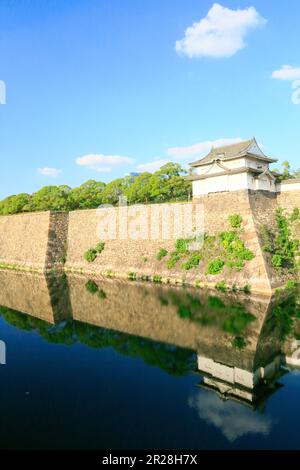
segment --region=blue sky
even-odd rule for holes
[[[47,184],[78,185],[90,178],[107,181],[131,171],[153,168],[170,159],[185,164],[203,154],[211,143],[220,139],[246,139],[255,136],[267,154],[291,162],[294,167],[300,167],[300,107],[297,89],[300,85],[299,28],[300,2],[296,0],[285,2],[262,0],[234,1],[220,0],[215,7],[213,1],[196,0],[0,0],[0,80],[6,84],[6,104],[0,104],[0,198],[19,192],[32,192]]]

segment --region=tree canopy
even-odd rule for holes
[[[108,183],[101,182],[93,180],[89,180],[78,187],[72,188],[66,185],[54,186],[46,186],[32,194],[23,193],[10,196],[0,201],[0,215],[6,215],[24,212],[43,211],[49,210],[56,211],[68,211],[80,209],[95,208],[102,204],[109,204],[116,205],[119,201],[120,196],[126,197],[129,204],[146,203],[156,203],[188,200],[191,195],[191,183],[185,179],[186,172],[179,164],[170,162],[166,164],[153,174],[146,172],[140,173],[137,177],[127,176],[116,179]]]
[[[290,163],[288,161],[284,161],[282,164],[282,169],[280,170],[275,170],[278,175],[277,177],[278,181],[283,181],[289,179],[300,178],[300,169],[296,170],[292,170]]]

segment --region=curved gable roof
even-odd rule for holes
[[[193,168],[194,167],[205,165],[211,163],[219,158],[224,161],[245,156],[246,155],[252,155],[262,160],[270,162],[270,163],[277,161],[268,157],[264,155],[257,142],[255,138],[252,139],[220,147],[213,147],[207,156],[195,162],[190,164]]]

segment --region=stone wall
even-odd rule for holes
[[[296,206],[300,209],[300,190],[298,191],[284,191],[280,193],[278,193],[277,198],[278,206],[282,207],[288,211],[290,214]]]
[[[23,214],[8,216],[0,216],[0,264],[12,266],[24,269],[30,269],[43,270],[46,263],[46,257],[48,245],[48,240],[50,220],[50,212],[38,212],[40,213]]]
[[[200,282],[206,285],[214,285],[225,277],[229,285],[235,283],[240,286],[251,283],[253,290],[270,292],[271,288],[265,261],[258,238],[257,226],[254,220],[252,207],[248,190],[230,193],[213,194],[199,198],[194,204],[204,209],[204,231],[210,234],[215,234],[229,229],[228,218],[231,214],[238,213],[242,215],[244,223],[244,236],[247,247],[255,253],[255,259],[248,262],[243,270],[239,272],[232,270],[217,276],[206,276],[204,267],[184,272],[180,267],[180,261],[177,267],[170,270],[166,268],[165,260],[157,261],[156,256],[161,246],[170,252],[174,251],[175,240],[180,237],[175,236],[168,240],[161,238],[157,240],[138,240],[126,239],[104,240],[99,237],[97,227],[102,218],[96,210],[75,211],[69,214],[68,249],[66,268],[86,272],[113,275],[117,277],[127,277],[130,272],[135,273],[137,277],[159,275],[163,280],[172,283],[182,283],[183,279],[188,283]],[[96,246],[99,241],[105,241],[105,249],[93,263],[86,262],[83,255],[88,249]],[[119,209],[111,208],[112,213],[116,213]],[[190,203],[185,203],[180,206],[185,206]]]
[[[52,212],[49,216],[49,222],[48,241],[46,257],[46,269],[61,267],[65,262],[67,254],[67,246],[68,226],[69,214],[65,212]]]
[[[233,269],[226,268],[222,274],[215,276],[207,275],[205,265],[188,271],[182,270],[180,261],[173,269],[167,269],[165,259],[159,261],[156,257],[160,248],[165,248],[169,253],[174,251],[175,240],[181,237],[172,230],[167,239],[162,235],[162,226],[156,239],[147,234],[143,239],[121,236],[123,224],[117,219],[117,237],[110,239],[103,237],[103,222],[100,211],[94,210],[75,211],[68,214],[46,212],[0,217],[0,266],[18,269],[28,269],[41,271],[64,267],[68,271],[73,271],[127,278],[129,273],[134,273],[137,277],[160,276],[162,281],[174,284],[199,284],[211,286],[224,279],[228,285],[237,284],[240,288],[249,283],[254,291],[269,293],[274,288],[284,284],[286,280],[276,276],[270,269],[267,255],[263,252],[260,228],[262,224],[272,226],[276,209],[280,205],[290,212],[296,207],[300,207],[300,192],[296,191],[283,192],[277,195],[268,192],[243,190],[234,192],[217,193],[199,197],[192,203],[178,203],[171,205],[174,210],[170,217],[170,227],[180,226],[177,209],[184,209],[190,207],[203,209],[204,217],[204,231],[212,235],[230,229],[228,222],[229,215],[240,214],[243,218],[243,236],[246,246],[255,253],[255,258],[247,263],[240,273]],[[138,213],[140,209],[146,209],[146,215],[141,221],[136,214],[130,216],[132,220],[137,220],[137,224],[148,223],[152,213],[163,205],[150,205],[146,206],[130,206],[131,214]],[[105,242],[105,248],[93,263],[88,263],[83,256],[87,250],[95,247],[101,241]],[[119,208],[107,209],[113,217],[118,215]],[[98,234],[101,227],[102,234]]]

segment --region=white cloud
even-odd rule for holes
[[[135,161],[132,158],[123,156],[114,155],[92,154],[91,154],[76,158],[76,164],[80,166],[84,166],[92,170],[99,172],[108,172],[112,171],[112,167],[127,164],[131,164]]]
[[[241,404],[229,401],[222,401],[214,392],[208,391],[201,391],[200,393],[189,398],[189,406],[197,410],[199,417],[207,423],[218,428],[227,439],[232,442],[239,438],[248,434],[260,434],[266,436],[270,433],[273,424],[271,419],[267,416],[262,415]]]
[[[273,71],[272,76],[272,78],[280,80],[290,81],[294,81],[295,80],[300,79],[300,67],[294,67],[290,65],[283,65],[280,70]]]
[[[38,171],[41,175],[49,177],[58,177],[61,172],[62,174],[62,170],[54,168],[46,167],[42,167],[44,168],[39,168]]]
[[[219,147],[224,145],[228,145],[240,142],[244,139],[238,138],[221,138],[216,140],[210,141],[203,141],[189,146],[181,147],[172,147],[167,149],[168,159],[162,158],[158,158],[146,163],[140,164],[136,167],[137,171],[144,172],[154,172],[160,169],[164,165],[169,162],[176,162],[181,164],[185,167],[191,162],[197,158],[200,158],[204,156],[209,153],[212,147]]]
[[[211,57],[215,58],[230,57],[245,47],[245,37],[250,30],[263,25],[267,22],[257,11],[254,7],[243,9],[232,10],[217,3],[215,3],[208,12],[207,16],[186,29],[184,38],[176,42],[175,48],[178,54],[185,55],[190,58],[199,57]]]
[[[177,159],[183,160],[188,158],[199,157],[199,158],[208,154],[213,146],[218,147],[235,143],[241,142],[243,140],[240,138],[223,138],[212,141],[203,141],[190,146],[182,147],[176,147],[168,148],[167,153],[170,157]]]
[[[152,173],[158,170],[164,165],[169,162],[169,160],[161,159],[157,160],[154,160],[154,161],[138,165],[137,168],[138,171],[143,172],[148,172]]]

